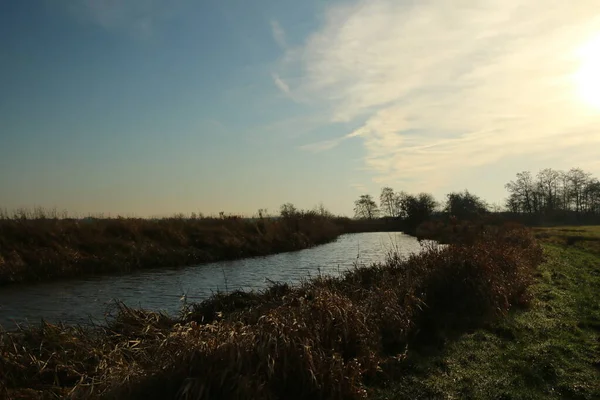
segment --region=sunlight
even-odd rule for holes
[[[581,62],[581,66],[574,76],[578,93],[582,100],[588,105],[600,110],[600,33],[598,35],[581,47],[578,52]]]

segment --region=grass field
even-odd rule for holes
[[[425,347],[414,349],[393,382],[386,387],[374,389],[374,398],[385,399],[600,399],[600,226],[585,227],[537,228],[534,233],[543,242],[547,260],[539,267],[532,291],[534,299],[529,309],[513,312],[506,318],[488,326],[447,341],[443,347]]]

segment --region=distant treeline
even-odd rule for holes
[[[517,179],[506,184],[505,186],[509,193],[506,203],[506,211],[515,216],[520,216],[522,220],[539,223],[546,222],[564,222],[568,223],[579,222],[597,222],[600,218],[600,181],[589,173],[577,167],[565,172],[551,169],[543,169],[533,176],[528,170],[517,174]]]
[[[413,233],[420,224],[428,220],[453,217],[460,220],[471,220],[492,214],[496,216],[533,225],[545,224],[600,223],[600,181],[591,174],[579,168],[573,168],[568,171],[561,171],[548,168],[540,171],[535,176],[528,171],[518,173],[515,180],[504,185],[509,193],[503,206],[492,206],[478,196],[468,191],[448,193],[443,202],[438,202],[431,194],[425,193],[414,195],[403,191],[397,192],[388,186],[382,189],[379,199],[379,205],[370,194],[361,195],[355,202],[355,219],[376,219],[397,220],[403,229]]]

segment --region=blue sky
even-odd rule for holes
[[[446,192],[467,188],[492,202],[501,202],[505,195],[503,185],[519,171],[578,166],[600,176],[600,78],[595,65],[600,66],[600,0],[580,0],[576,5],[522,0],[448,1],[300,1],[83,0],[77,1],[24,0],[0,3],[0,207],[54,207],[82,215],[97,212],[146,216],[198,211],[211,214],[221,211],[250,214],[263,207],[275,212],[284,201],[308,208],[322,202],[333,211],[351,215],[353,200],[366,191],[376,196],[383,185],[412,192],[429,191],[441,199]]]

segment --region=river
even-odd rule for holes
[[[125,275],[95,276],[69,280],[8,286],[0,289],[0,325],[7,329],[12,329],[15,323],[38,323],[43,317],[46,321],[85,324],[91,321],[102,322],[109,307],[117,299],[129,306],[164,312],[174,315],[181,309],[183,295],[191,302],[200,302],[216,291],[249,290],[260,290],[269,285],[269,281],[297,284],[303,279],[320,274],[337,275],[354,267],[356,263],[367,265],[384,260],[389,251],[394,250],[404,255],[419,252],[421,248],[416,238],[397,232],[344,234],[334,242],[304,250],[267,256],[204,264],[196,266],[145,270]]]

